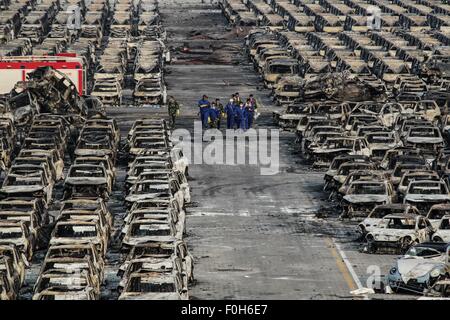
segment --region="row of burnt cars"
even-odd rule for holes
[[[432,260],[414,260],[428,265],[424,272],[409,278],[417,269],[406,270],[395,267],[388,276],[390,286],[395,289],[404,288],[417,292],[427,289],[438,280],[447,279],[450,268],[447,244],[450,240],[450,157],[447,146],[449,141],[447,121],[449,116],[443,112],[446,108],[441,109],[434,100],[411,101],[341,103],[333,102],[312,102],[299,105],[295,130],[299,149],[305,160],[317,169],[326,169],[324,189],[339,212],[340,218],[358,222],[358,231],[364,244],[364,251],[369,253],[382,252],[403,252],[407,255],[430,256]],[[440,287],[448,294],[447,282],[439,282],[445,287]]]
[[[137,2],[129,0],[114,4],[109,25],[107,44],[100,56],[94,77],[94,83],[92,95],[98,98],[106,105],[119,106],[123,104],[124,89],[129,86],[133,89],[133,102],[137,105],[160,105],[166,103],[166,91],[162,72],[167,52],[164,42],[165,32],[161,25],[157,0],[144,0]]]
[[[70,128],[64,117],[48,114],[40,114],[34,118],[28,131],[20,145],[20,150],[16,153],[15,149],[11,150],[10,159],[14,157],[3,178],[3,182],[0,192],[1,197],[0,208],[0,300],[16,299],[20,288],[24,284],[25,274],[25,269],[30,263],[36,249],[44,248],[48,245],[47,233],[49,226],[53,221],[48,212],[48,207],[53,201],[53,185],[63,179],[64,157],[71,140]]]
[[[220,3],[222,11],[231,24],[242,27],[248,26],[252,27],[263,26],[272,30],[286,28],[292,31],[301,32],[331,32],[335,33],[345,31],[367,32],[370,28],[366,17],[379,11],[380,15],[380,27],[386,29],[399,27],[412,30],[442,29],[448,34],[450,7],[446,1],[434,0],[429,1],[425,0],[398,0],[394,1],[378,0],[322,0],[318,1],[300,0],[273,0],[269,2],[262,0],[221,0]]]
[[[111,194],[116,176],[115,166],[119,152],[120,134],[116,122],[99,114],[87,119],[79,132],[60,115],[40,114],[35,116],[17,154],[5,173],[0,193],[2,197],[0,204],[0,300],[17,299],[19,290],[24,283],[26,270],[29,266],[36,250],[48,248],[34,287],[33,300],[95,300],[101,298],[101,289],[105,279],[105,257],[111,237],[114,219],[106,204]],[[128,137],[127,150],[130,162],[125,182],[125,204],[127,211],[120,237],[125,258],[119,270],[120,282],[118,288],[120,299],[188,299],[188,283],[193,281],[193,259],[183,239],[185,231],[185,205],[190,202],[190,191],[186,176],[188,172],[187,161],[180,148],[172,145],[165,120],[138,120],[133,126]],[[64,189],[58,214],[49,214],[49,206],[54,200],[54,184],[63,179]],[[64,158],[73,163],[68,170],[64,170]],[[5,125],[5,132],[13,129]]]
[[[85,101],[78,96],[75,86],[55,70],[47,68],[39,68],[31,74],[28,81],[20,82],[7,98],[7,103],[2,106],[5,137],[15,137],[10,142],[11,147],[2,151],[7,169],[2,177],[3,182],[0,192],[0,234],[1,252],[3,264],[0,272],[2,279],[0,287],[1,299],[16,299],[24,280],[25,268],[29,266],[35,252],[50,247],[36,283],[34,299],[42,300],[65,299],[98,299],[100,294],[100,285],[103,279],[104,258],[113,221],[105,203],[111,192],[115,177],[114,163],[117,156],[120,137],[117,124],[99,114],[87,119],[89,112]],[[64,179],[64,192],[59,215],[49,214],[49,206],[57,207],[60,196],[54,195],[55,185]],[[66,173],[65,164],[71,162],[74,155],[73,164]]]
[[[116,122],[112,119],[97,115],[87,120],[81,130],[76,144],[73,163],[70,167],[65,178],[63,200],[48,242],[48,249],[41,267],[40,272],[34,287],[33,300],[100,300],[100,292],[104,279],[105,257],[113,227],[113,217],[106,204],[111,194],[116,174],[115,168],[120,140],[120,134]]]
[[[16,1],[7,5],[4,10],[0,11],[0,28],[1,32],[0,37],[2,43],[7,43],[16,38],[26,38],[30,39],[31,43],[36,44],[41,42],[45,36],[50,30],[53,19],[55,18],[59,10],[59,1],[50,0],[38,2],[33,0],[29,1]]]
[[[190,191],[187,179],[188,170],[187,161],[183,154],[182,149],[172,144],[170,137],[170,132],[164,120],[148,119],[135,121],[128,135],[128,144],[129,163],[125,183],[126,196],[125,201],[127,212],[124,219],[125,223],[121,231],[122,250],[125,255],[125,259],[119,270],[120,281],[119,290],[121,300],[139,299],[145,300],[150,299],[188,299],[188,284],[194,280],[193,273],[193,259],[184,240],[184,236],[186,228],[185,215],[185,207],[190,201]]]
[[[306,102],[291,106],[296,111],[284,117],[275,112],[275,119],[283,128],[295,131],[298,147],[305,161],[317,170],[326,170],[324,188],[341,219],[359,223],[357,229],[364,244],[363,251],[369,253],[396,253],[401,252],[405,254],[389,272],[386,278],[386,285],[395,290],[404,290],[432,295],[449,295],[450,288],[448,279],[450,268],[449,252],[450,232],[450,212],[449,171],[450,165],[447,105],[448,101],[438,105],[439,100],[399,100],[351,102],[322,101]]]
[[[361,100],[382,100],[394,95],[403,100],[415,100],[424,92],[431,91],[435,93],[432,99],[440,99],[440,95],[445,95],[450,83],[450,77],[447,70],[449,50],[448,43],[434,35],[417,32],[375,32],[369,35],[352,32],[345,32],[338,34],[311,32],[306,34],[287,31],[270,31],[255,28],[247,38],[246,51],[256,71],[260,73],[266,86],[271,89],[274,101],[280,105],[289,104],[315,98],[342,101],[359,98]],[[334,72],[341,72],[339,77],[328,76]],[[347,86],[352,90],[341,90]]]

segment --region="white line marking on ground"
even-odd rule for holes
[[[336,242],[334,238],[332,238],[333,243],[338,251],[349,272],[358,288],[358,289],[362,289],[363,287],[361,282],[358,276],[352,266],[344,251],[341,249],[340,245]],[[368,296],[367,295],[363,295],[364,300],[368,300]]]

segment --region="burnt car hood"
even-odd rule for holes
[[[430,201],[434,202],[439,201],[450,201],[450,197],[449,195],[437,194],[407,194],[404,199],[405,201],[422,202]]]
[[[369,203],[374,202],[379,203],[388,201],[388,197],[385,195],[364,195],[358,194],[360,195],[348,195],[344,196],[344,200],[350,203],[354,204]]]
[[[432,138],[414,137],[407,137],[407,142],[418,144],[434,144],[443,143],[443,139],[438,137],[439,138]]]
[[[416,279],[424,276],[429,273],[436,268],[443,270],[447,268],[444,262],[443,256],[432,258],[400,258],[397,262],[397,268],[403,280],[406,284],[410,279]]]
[[[108,156],[113,153],[113,150],[109,149],[84,149],[80,148],[75,150],[75,155],[80,156],[95,156],[99,157]]]
[[[94,177],[68,177],[65,182],[66,184],[75,185],[100,185],[107,184],[107,180],[106,178],[98,177],[92,178]]]
[[[162,196],[160,195],[165,195],[168,193],[163,191],[161,192],[156,193],[138,194],[134,194],[127,196],[125,200],[129,202],[135,202],[143,200],[153,199]]]
[[[131,246],[135,246],[142,243],[155,242],[173,242],[179,240],[181,240],[182,235],[178,235],[174,236],[170,235],[166,235],[158,236],[157,235],[153,236],[145,236],[133,237],[125,236],[123,242],[125,244]]]
[[[341,152],[350,152],[353,151],[349,148],[337,148],[333,149],[323,148],[318,148],[314,150],[314,154],[329,154]]]
[[[41,191],[46,189],[45,188],[44,186],[34,185],[26,185],[24,186],[6,186],[2,188],[1,188],[0,192],[8,194],[13,193],[29,193]]]

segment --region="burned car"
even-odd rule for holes
[[[429,241],[433,232],[433,229],[430,222],[424,217],[420,215],[396,215],[395,214],[386,216],[366,235],[367,247],[368,253],[373,253],[380,249],[385,249],[389,248],[405,252],[413,245]]]
[[[76,212],[80,213],[83,212],[89,214],[103,216],[111,227],[113,226],[113,217],[111,213],[108,209],[105,202],[102,198],[92,199],[80,198],[82,199],[73,199],[67,200],[63,202],[60,209],[60,213],[65,213]]]
[[[66,178],[64,186],[65,186],[64,199],[68,199],[72,197],[87,197],[96,198],[99,196],[104,199],[107,199],[112,191],[112,182],[104,166],[102,165],[72,165]]]
[[[25,271],[30,265],[28,261],[26,256],[21,252],[20,252],[14,244],[7,245],[0,245],[0,257],[7,257],[11,259],[13,268],[18,275],[20,283],[20,286],[22,286],[25,280]]]
[[[163,136],[149,136],[145,134],[144,135],[134,134],[129,143],[130,153],[131,156],[136,156],[144,153],[146,149],[151,149],[155,148],[159,149],[172,148],[172,143],[167,137]]]
[[[402,146],[401,142],[395,134],[391,132],[372,132],[366,134],[366,138],[368,142],[371,153],[372,159],[376,161],[382,160],[386,152],[391,149],[397,147]]]
[[[122,229],[122,233],[126,234],[129,226],[133,221],[141,219],[152,219],[157,223],[161,223],[163,222],[168,224],[171,223],[175,224],[177,228],[183,230],[183,234],[185,231],[185,214],[184,210],[179,210],[179,211],[171,207],[166,208],[154,208],[136,209],[128,212],[124,219],[125,225]]]
[[[144,274],[150,272],[170,272],[175,271],[183,275],[183,266],[181,261],[182,260],[176,257],[170,256],[168,258],[160,257],[151,257],[133,259],[128,262],[127,267],[124,272],[121,280],[118,286],[119,292],[122,291],[124,286],[128,283],[129,277],[132,274]],[[183,280],[186,278],[184,276]]]
[[[104,167],[106,170],[109,178],[108,179],[108,184],[112,186],[114,182],[116,175],[116,170],[111,160],[108,156],[98,157],[82,156],[76,158],[73,163],[75,165],[92,165],[96,166],[100,165]]]
[[[124,263],[119,268],[118,276],[122,276],[125,270],[127,269],[130,262],[135,259],[158,258],[166,258],[175,257],[181,260],[184,271],[187,275],[189,283],[194,280],[193,269],[194,269],[193,258],[188,249],[186,243],[182,240],[178,240],[173,242],[152,242],[140,243],[132,247],[127,256]]]
[[[20,280],[20,276],[14,268],[13,262],[11,258],[7,256],[0,256],[0,298],[7,300],[15,300],[18,294],[20,288],[22,284]]]
[[[92,118],[86,123],[81,132],[79,137],[75,151],[75,156],[101,157],[108,156],[114,165],[116,158],[118,145],[120,140],[120,135],[119,130],[115,121],[110,119],[100,117],[98,118]]]
[[[274,99],[278,105],[282,105],[287,104],[296,103],[300,102],[300,93],[302,78],[295,76],[287,76],[279,78],[280,79],[273,90]]]
[[[440,181],[440,177],[439,176],[435,171],[429,170],[418,171],[412,170],[414,171],[408,171],[404,172],[402,177],[398,186],[399,200],[403,200],[408,188],[411,181],[422,181],[426,180],[433,181]]]
[[[60,258],[51,258],[45,259],[41,267],[39,277],[43,277],[48,273],[55,274],[60,273],[64,274],[68,274],[73,273],[75,277],[79,274],[83,273],[90,278],[90,282],[92,283],[92,287],[98,292],[100,291],[100,287],[102,279],[102,276],[94,266],[89,258],[89,257],[78,258],[66,257],[62,257]],[[37,282],[39,282],[39,278],[38,278]]]
[[[24,253],[27,261],[31,261],[34,252],[35,244],[35,240],[32,234],[24,222],[16,222],[0,221],[0,245],[15,245],[20,252]]]
[[[366,217],[376,205],[389,204],[395,202],[396,195],[392,185],[387,181],[382,180],[378,181],[360,179],[351,183],[347,191],[347,194],[343,197],[342,206],[343,208],[342,217],[354,218],[359,217]]]
[[[358,230],[364,238],[367,233],[372,231],[382,220],[385,216],[390,215],[405,215],[412,216],[420,214],[418,210],[413,206],[405,204],[391,203],[392,204],[381,205],[377,205],[370,213],[362,222],[358,224]]]
[[[266,64],[263,72],[264,76],[264,81],[265,85],[269,88],[273,88],[281,77],[282,76],[291,75],[295,75],[299,74],[299,65],[298,60],[286,57],[287,58],[283,58],[279,57],[281,58],[271,60]]]
[[[424,126],[415,126],[410,128],[406,135],[405,140],[405,144],[410,145],[431,145],[439,147],[443,147],[444,143],[440,130],[436,127]]]
[[[180,185],[175,179],[167,181],[168,180],[144,180],[138,181],[132,186],[128,195],[125,199],[126,204],[131,207],[132,203],[142,200],[158,198],[176,199],[181,208],[185,207],[184,206],[184,195]]]
[[[437,242],[439,243],[423,242],[412,247],[406,252],[404,256],[398,259],[395,266],[391,268],[387,277],[387,283],[394,292],[405,291],[417,294],[423,294],[425,289],[429,289],[437,282],[446,278],[450,272],[450,265],[449,254],[450,248],[447,243]]]
[[[122,105],[122,86],[120,81],[115,77],[103,77],[96,79],[91,93],[93,97],[97,98],[105,105],[117,106],[118,107]]]
[[[8,197],[23,197],[27,198],[30,197],[43,198],[47,204],[52,203],[52,185],[48,183],[47,177],[45,175],[43,171],[38,171],[31,174],[24,175],[22,174],[8,174],[3,183],[0,193]]]
[[[34,287],[34,293],[32,300],[50,300],[55,299],[55,297],[66,299],[87,300],[99,300],[100,292],[95,288],[95,284],[92,282],[88,272],[84,271],[75,273],[73,270],[49,270],[48,272],[40,275]]]
[[[433,227],[436,229],[440,223],[442,218],[447,215],[450,215],[450,203],[445,203],[443,204],[437,204],[432,206],[428,212],[426,216],[429,220]]]
[[[437,225],[435,233],[432,236],[432,240],[436,242],[446,242],[446,243],[450,242],[450,215],[447,215],[443,217]]]
[[[394,186],[398,186],[404,174],[414,172],[425,172],[429,170],[429,166],[425,165],[425,160],[421,157],[410,157],[406,159],[398,159],[398,160],[394,168],[391,172],[390,180]]]
[[[142,218],[144,219],[138,219],[131,222],[125,235],[122,242],[124,248],[129,248],[140,243],[143,243],[151,241],[166,242],[172,241],[181,240],[183,232],[182,227],[173,223],[160,222],[156,220]]]
[[[140,105],[163,105],[166,101],[166,94],[164,85],[162,81],[159,77],[141,77],[137,82],[133,94],[135,101]]]
[[[135,158],[135,159],[131,164],[126,176],[126,182],[125,187],[127,189],[133,185],[137,180],[140,174],[147,172],[165,170],[173,170],[173,165],[171,157],[162,155],[158,156],[139,156]]]
[[[408,204],[413,205],[420,211],[425,215],[433,205],[438,204],[446,203],[450,203],[450,196],[448,187],[443,180],[439,181],[427,180],[417,181],[413,180],[415,181],[411,181],[404,197],[404,203]]]
[[[332,190],[336,190],[340,188],[345,181],[347,176],[353,172],[360,170],[376,170],[377,168],[376,163],[365,162],[361,162],[355,161],[357,162],[348,161],[350,162],[345,162],[340,165],[336,173],[333,177],[331,181],[331,185],[327,186]]]
[[[51,286],[41,291],[34,294],[32,298],[34,300],[46,300],[50,301],[57,300],[73,300],[77,301],[84,300],[98,300],[98,295],[92,287],[80,285],[66,285],[60,284],[60,286]],[[69,282],[75,282],[79,279],[70,279]]]
[[[346,162],[357,162],[364,163],[369,162],[369,157],[361,155],[340,155],[335,157],[334,157],[328,168],[328,169],[325,173],[324,177],[325,183],[324,187],[324,191],[327,191],[333,178],[337,173],[341,165]]]
[[[140,130],[138,129],[144,127],[147,131],[152,129],[165,131],[168,130],[168,126],[165,120],[163,119],[143,118],[145,119],[139,119],[133,122],[133,124],[128,134],[128,140],[130,140],[133,135],[136,132]]]
[[[353,182],[360,180],[374,180],[376,181],[386,179],[387,175],[383,171],[377,170],[356,170],[350,172],[345,178],[343,182],[338,189],[334,188],[331,191],[329,198],[331,200],[335,199],[339,202],[341,202],[343,198],[347,195],[349,188]]]
[[[68,221],[61,221],[57,222],[51,236],[50,245],[57,245],[80,244],[91,243],[95,245],[98,252],[105,256],[107,247],[109,239],[109,235],[102,232],[102,229],[98,221],[82,221],[70,220]]]
[[[365,138],[351,137],[339,137],[337,138],[328,138],[322,146],[317,148],[313,150],[312,157],[314,167],[320,167],[329,166],[331,163],[333,158],[339,155],[359,155],[370,156],[371,152],[368,146],[367,140]]]
[[[119,297],[119,300],[188,300],[188,291],[183,278],[185,276],[175,271],[170,272],[150,272],[141,274],[139,273],[134,273],[130,275],[128,282],[123,291]]]
[[[63,179],[64,162],[62,158],[58,154],[56,150],[27,149],[22,149],[19,153],[16,159],[24,159],[24,161],[31,160],[45,162],[49,164],[52,175],[53,180],[56,181]]]
[[[175,179],[179,185],[184,197],[184,203],[191,203],[190,188],[186,178],[184,174],[178,171],[164,170],[150,170],[140,173],[135,182],[139,181],[158,180],[162,180],[166,179],[168,181]]]

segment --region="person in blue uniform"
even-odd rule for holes
[[[202,126],[204,129],[208,127],[208,123],[209,111],[211,107],[211,105],[208,99],[208,97],[209,96],[203,95],[202,99],[198,101],[199,112],[202,123]]]
[[[225,107],[225,112],[227,116],[227,129],[234,129],[235,123],[235,111],[234,98],[234,94]]]
[[[245,107],[244,103],[241,102],[239,106],[236,110],[237,110],[238,126],[238,128],[244,131],[248,130],[247,129],[247,121],[248,116],[247,111]]]
[[[216,102],[212,102],[211,107],[208,114],[209,118],[209,123],[211,128],[216,128],[217,126],[218,121],[219,117],[219,112],[217,107]]]
[[[251,128],[252,127],[255,111],[255,109],[253,103],[252,103],[250,98],[246,101],[245,107],[247,115],[247,126],[246,124],[247,129]]]

